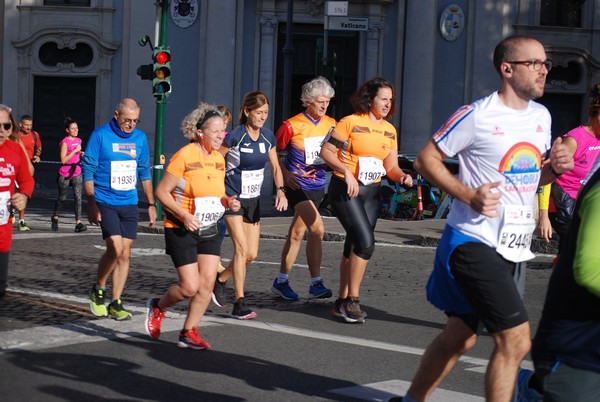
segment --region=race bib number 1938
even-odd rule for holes
[[[135,189],[137,180],[137,164],[135,160],[131,160],[129,161],[111,161],[111,188],[115,190],[126,191]]]

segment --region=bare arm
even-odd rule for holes
[[[165,172],[164,175],[156,189],[155,194],[157,198],[165,209],[172,213],[175,217],[181,221],[186,229],[190,231],[198,230],[201,226],[201,222],[191,213],[187,210],[181,207],[172,197],[171,193],[177,184],[179,178],[168,172]]]
[[[155,204],[153,188],[152,180],[143,180],[142,183],[142,187],[147,199],[150,204]],[[148,213],[150,222],[150,227],[154,226],[156,222],[157,213],[155,205],[151,205],[148,209]]]
[[[284,193],[280,188],[284,184],[282,172],[279,165],[276,148],[274,146],[269,152],[269,160],[271,164],[273,172],[273,176],[276,187],[277,187],[275,205],[277,210],[282,211],[287,210],[288,201]]]
[[[398,151],[394,150],[393,149],[383,161],[384,167],[386,171],[386,175],[392,180],[400,184],[408,187],[412,187],[413,183],[412,176],[406,173],[399,167],[398,162]]]
[[[87,197],[87,208],[88,220],[90,224],[98,226],[101,220],[101,215],[99,210],[95,201],[94,190],[94,182],[91,180],[84,182],[84,187],[85,193]]]
[[[457,179],[445,166],[442,162],[446,157],[434,142],[430,141],[417,156],[414,165],[416,170],[427,180],[435,184],[442,190],[468,205],[477,212],[485,216],[492,217],[498,216],[497,208],[501,197],[501,193],[490,191],[494,188],[499,186],[502,182],[487,183],[475,189],[468,187]]]
[[[329,167],[335,171],[343,175],[347,185],[347,196],[354,197],[358,196],[359,185],[356,179],[346,164],[339,160],[337,155],[338,149],[336,146],[329,142],[325,142],[322,146],[320,154]],[[332,131],[332,138],[338,138],[336,132]]]
[[[552,182],[561,174],[570,170],[574,167],[573,154],[577,147],[575,140],[570,137],[565,138],[559,137],[553,143],[550,153],[550,162],[543,166],[539,185],[543,186]]]
[[[19,143],[24,152],[25,158],[28,162],[28,168],[31,175],[33,176],[35,172],[35,168],[34,168],[33,164],[29,158],[26,150],[21,140]]]
[[[71,153],[67,154],[67,144],[63,142],[61,145],[60,150],[60,155],[61,163],[66,164],[73,157],[79,152],[81,151],[81,145],[79,144]]]

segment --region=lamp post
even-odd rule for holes
[[[156,96],[156,111],[155,134],[154,157],[153,188],[156,189],[163,176],[165,163],[164,148],[164,125],[166,106],[166,101],[169,93],[166,93],[161,96]],[[168,18],[169,0],[160,0],[160,6],[161,8],[158,43],[157,47],[168,49],[167,40],[167,28]],[[157,202],[157,218],[160,219],[162,212],[162,206]]]

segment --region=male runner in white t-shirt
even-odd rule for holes
[[[551,67],[542,44],[530,37],[514,36],[502,41],[494,50],[494,65],[502,80],[500,90],[456,111],[437,132],[416,158],[415,167],[426,179],[455,197],[445,230],[436,253],[434,269],[427,285],[427,298],[448,316],[447,325],[426,349],[419,368],[403,401],[424,401],[450,372],[460,357],[475,345],[480,330],[484,325],[493,338],[495,345],[485,377],[485,393],[487,401],[510,401],[519,365],[530,349],[531,339],[529,321],[513,276],[524,268],[520,263],[534,257],[529,248],[534,227],[533,200],[538,186],[551,182],[559,175],[573,167],[573,159],[567,147],[558,138],[550,150],[551,132],[551,117],[546,108],[532,100],[542,96],[548,71]],[[460,166],[459,178],[455,178],[442,163],[443,158],[458,155]],[[543,157],[550,148],[549,163],[543,164]]]

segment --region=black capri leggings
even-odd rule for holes
[[[346,237],[343,254],[348,259],[352,250],[359,257],[368,261],[374,253],[375,243],[374,231],[377,220],[378,206],[378,200],[377,196],[380,188],[380,183],[375,183],[368,185],[363,185],[359,183],[359,193],[357,198],[350,198],[347,194],[347,186],[344,180],[334,175],[329,183],[328,194],[331,206],[334,213],[346,231]]]

